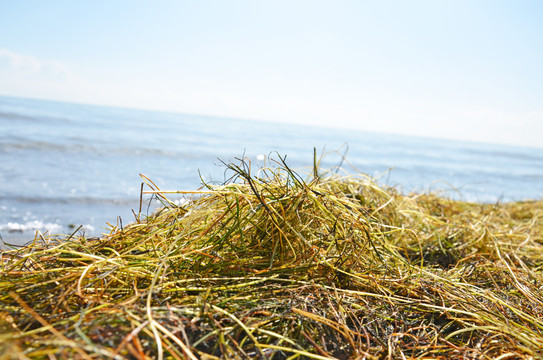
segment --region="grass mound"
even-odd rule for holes
[[[0,278],[0,358],[32,359],[36,358],[231,359],[360,359],[395,358],[543,358],[543,201],[500,204],[476,204],[450,200],[431,195],[401,195],[393,188],[382,188],[364,176],[317,175],[316,166],[312,176],[304,180],[279,157],[278,166],[252,173],[248,162],[226,165],[233,176],[224,186],[204,186],[184,207],[168,200],[149,180],[150,190],[162,198],[166,206],[145,219],[123,228],[114,227],[109,235],[96,239],[74,236],[64,238],[42,237],[25,247],[2,252]]]

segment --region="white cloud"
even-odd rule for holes
[[[79,101],[77,97],[84,83],[81,79],[77,76],[65,65],[58,61],[42,59],[29,55],[17,53],[6,49],[0,48],[0,89],[0,94],[33,98],[37,98],[66,101]]]
[[[4,83],[9,82],[2,87],[4,89],[11,85],[17,85],[18,88],[22,82],[27,83],[29,88],[36,82],[40,83],[57,82],[62,82],[70,79],[73,75],[66,66],[57,61],[44,60],[28,55],[17,53],[6,49],[0,48],[0,71],[3,75],[4,79]]]
[[[2,68],[7,67],[14,69],[25,71],[32,73],[37,73],[42,69],[43,65],[41,61],[34,57],[20,54],[4,49],[0,49],[0,63]]]

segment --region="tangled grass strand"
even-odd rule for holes
[[[192,199],[181,206],[170,200],[149,180],[150,192],[160,196],[165,206],[143,220],[140,213],[134,223],[122,228],[115,227],[101,238],[42,236],[25,247],[2,251],[0,274],[0,359],[40,358],[299,359],[462,358],[487,359],[495,358],[542,359],[543,353],[543,201],[531,201],[500,204],[477,204],[442,198],[432,194],[401,195],[396,189],[380,187],[367,176],[319,175],[317,169],[305,180],[280,158],[275,168],[260,169],[254,176],[247,161],[225,165],[232,175],[230,181],[220,186],[206,185],[193,193]]]

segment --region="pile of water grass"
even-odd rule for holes
[[[467,203],[425,194],[404,196],[392,188],[382,188],[365,176],[344,176],[314,173],[305,181],[280,158],[276,166],[251,173],[249,162],[225,165],[233,177],[222,186],[204,186],[183,207],[171,201],[149,181],[151,192],[163,199],[165,207],[144,219],[138,213],[136,222],[123,228],[114,226],[110,234],[101,238],[39,236],[27,247],[2,252],[0,278],[0,359],[74,358],[191,359],[304,359],[461,358],[490,359],[543,358],[543,201],[490,204]]]

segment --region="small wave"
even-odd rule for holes
[[[37,150],[60,151],[67,151],[68,147],[64,145],[56,144],[40,141],[29,141],[23,138],[23,141],[17,142],[10,142],[12,143],[7,142],[3,144],[1,148],[3,151],[18,150]]]
[[[11,202],[27,203],[66,204],[82,204],[91,205],[95,204],[102,205],[100,204],[109,205],[131,205],[139,201],[131,198],[103,198],[81,197],[60,197],[56,198],[50,197],[40,197],[18,196],[0,196],[0,200],[8,200]]]
[[[11,120],[19,120],[36,122],[37,120],[36,118],[29,116],[14,113],[6,112],[0,112],[0,119]]]
[[[36,123],[43,123],[51,125],[52,124],[65,123],[72,122],[72,120],[68,118],[64,117],[57,116],[53,116],[41,114],[34,116],[33,115],[10,112],[0,111],[0,121],[22,121]]]
[[[205,158],[205,154],[185,151],[173,150],[169,150],[157,148],[130,146],[119,147],[117,146],[106,146],[103,144],[97,144],[90,142],[84,143],[82,139],[75,139],[78,143],[64,144],[42,141],[38,141],[19,138],[19,139],[10,138],[5,140],[0,143],[0,153],[9,153],[15,151],[32,151],[65,153],[67,154],[84,153],[102,156],[106,155],[133,156],[139,157],[144,156],[155,156],[171,158],[185,159],[189,159],[193,160]]]
[[[52,223],[45,223],[38,220],[23,223],[19,223],[9,222],[6,224],[0,224],[0,231],[5,231],[9,233],[21,233],[29,231],[34,231],[38,230],[42,232],[48,232],[51,234],[56,234],[62,231],[63,226],[58,224]]]

